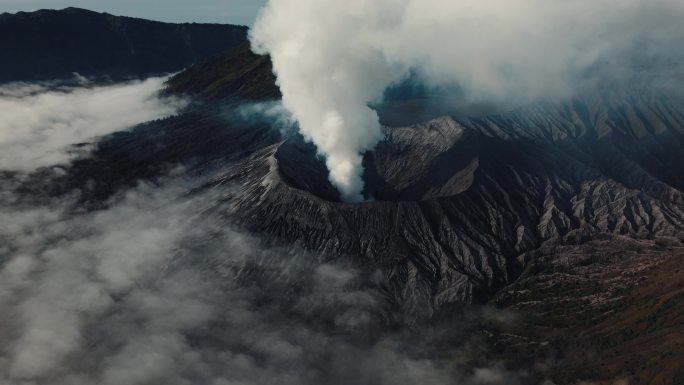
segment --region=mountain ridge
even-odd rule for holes
[[[142,77],[156,74],[176,72],[196,62],[209,58],[246,41],[247,27],[230,25],[189,23],[177,24],[106,14],[73,7],[60,10],[41,10],[33,12],[5,13],[0,16],[0,47],[6,57],[0,64],[0,82],[52,80],[56,78],[70,78],[75,73],[88,77],[107,77],[117,80]]]

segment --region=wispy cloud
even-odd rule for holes
[[[156,96],[166,78],[152,78],[147,80],[107,86],[67,87],[56,87],[52,85],[17,83],[0,86],[0,169],[9,170],[29,171],[39,167],[68,162],[70,158],[69,146],[91,140],[96,137],[125,129],[139,123],[167,116],[173,113],[184,104],[180,99],[161,99]]]

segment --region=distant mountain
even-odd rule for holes
[[[121,79],[177,71],[231,48],[245,43],[248,29],[244,26],[212,24],[175,24],[118,16],[75,8],[67,8],[63,10],[42,10],[34,12],[5,13],[0,15],[0,51],[2,55],[0,62],[0,82],[45,80],[71,77],[75,72],[85,76],[105,76],[115,79]]]

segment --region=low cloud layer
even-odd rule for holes
[[[381,98],[387,87],[404,79],[412,72],[419,72],[429,84],[456,85],[468,99],[484,101],[526,103],[542,99],[565,97],[596,87],[641,83],[646,86],[681,84],[684,54],[684,23],[684,3],[677,0],[627,0],[618,2],[607,0],[484,0],[349,0],[270,0],[259,16],[252,32],[252,44],[258,52],[271,54],[285,105],[298,121],[303,135],[311,140],[326,157],[332,180],[348,201],[362,201],[362,153],[374,147],[382,137],[376,113],[367,104]]]
[[[210,215],[223,191],[205,190],[201,193],[187,194],[201,182],[176,179],[159,186],[142,185],[111,200],[108,209],[85,214],[74,214],[70,200],[43,207],[1,206],[0,297],[0,383],[9,385],[164,384],[262,385],[271,384],[448,384],[448,371],[432,360],[411,356],[402,334],[382,333],[390,313],[388,304],[377,288],[369,287],[355,268],[307,254],[263,247],[257,239],[234,229],[230,222],[230,213],[223,211],[221,217]]]
[[[48,85],[17,83],[0,86],[0,170],[30,171],[39,167],[68,162],[71,157],[70,150],[71,145],[89,141],[99,136],[126,129],[136,124],[170,115],[183,105],[183,101],[176,99],[159,99],[156,94],[167,78],[152,78],[147,80],[106,86],[60,87]]]

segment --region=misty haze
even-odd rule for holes
[[[91,2],[0,1],[0,223],[0,385],[398,385],[684,385],[684,9],[677,0],[316,0]]]

